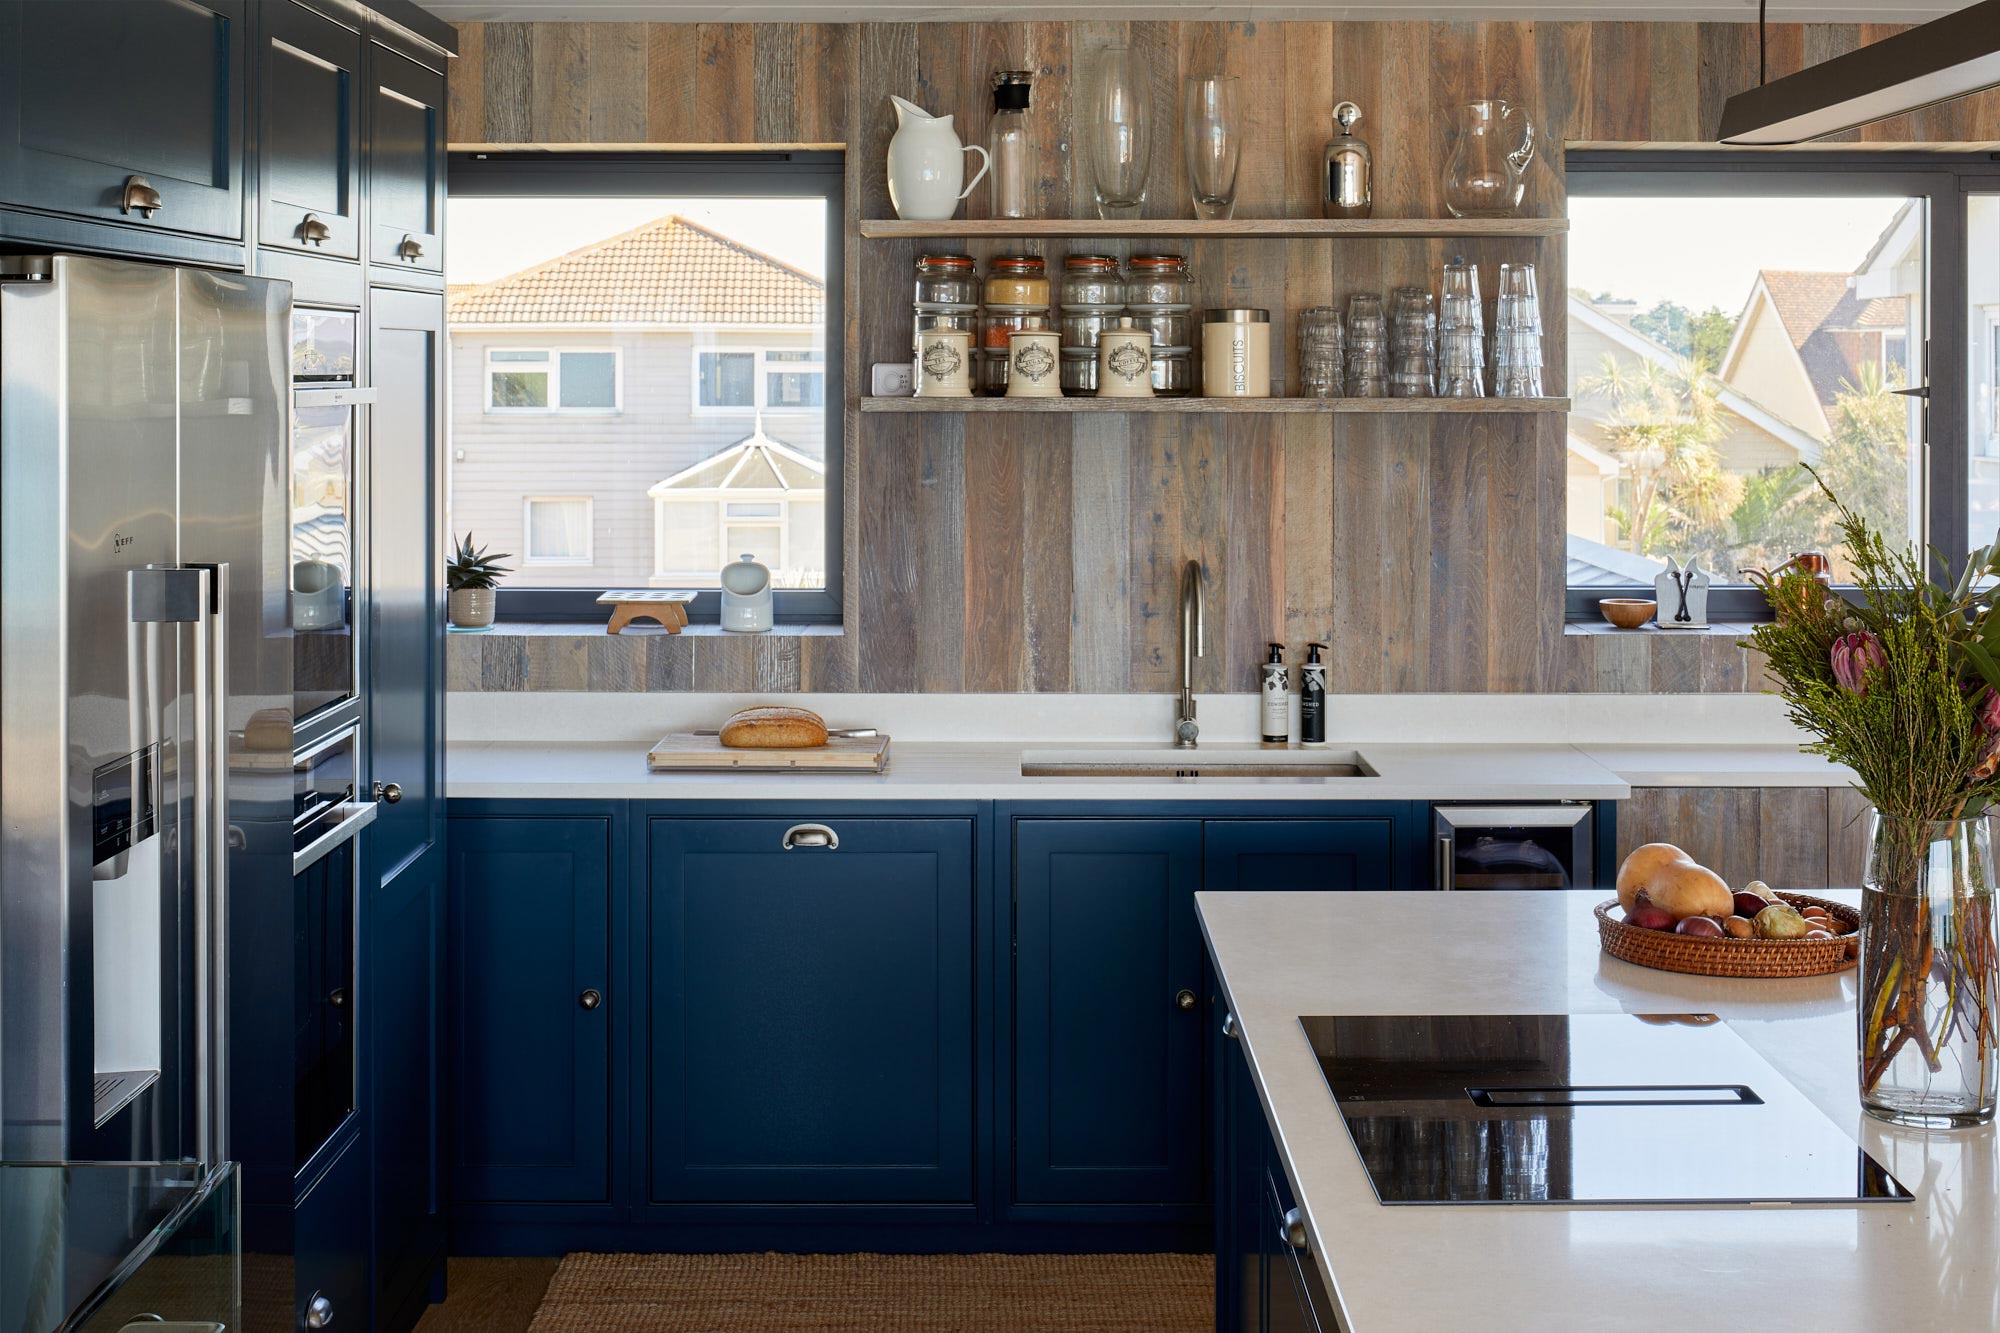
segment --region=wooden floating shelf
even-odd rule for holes
[[[1363,237],[1394,239],[1536,237],[1560,236],[1569,231],[1568,219],[1559,217],[1507,218],[1236,219],[1220,221],[1184,219],[1103,220],[1099,219],[970,219],[951,221],[862,220],[859,224],[861,237],[871,239],[1223,238],[1228,237],[1296,238]]]
[[[1098,413],[1179,414],[1302,414],[1311,415],[1508,414],[1568,412],[1571,400],[1559,397],[1458,399],[1418,398],[1355,399],[1273,398],[1254,399],[1186,397],[1122,398],[1015,398],[995,397],[953,398],[863,397],[861,412],[893,414],[952,414],[997,413],[1036,414]]]

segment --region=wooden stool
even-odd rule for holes
[[[607,626],[607,633],[614,635],[638,620],[650,619],[656,621],[670,634],[678,634],[689,622],[688,607],[697,594],[691,591],[608,590],[597,599],[598,604],[611,606],[613,610]]]

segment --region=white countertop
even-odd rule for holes
[[[1602,956],[1590,908],[1602,895],[1586,891],[1470,894],[1199,893],[1201,921],[1319,1265],[1347,1333],[1457,1328],[1563,1330],[1811,1329],[1818,1333],[1914,1328],[1967,1332],[2000,1328],[2000,1137],[1993,1128],[1927,1134],[1884,1126],[1860,1112],[1854,1069],[1854,972],[1796,981],[1733,981],[1654,972]],[[1504,1206],[1380,1206],[1296,1018],[1304,1014],[1602,1013],[1713,1011],[1917,1195],[1915,1203],[1775,1208]]]
[[[1699,745],[1629,745],[1581,744],[1577,749],[1636,787],[1826,787],[1851,785],[1856,779],[1853,771],[1814,754],[1803,753],[1794,745],[1703,744]]]
[[[447,794],[453,798],[932,800],[1371,800],[1622,799],[1630,790],[1616,775],[1571,746],[1366,745],[1357,747],[1378,777],[1023,777],[1022,757],[1084,759],[1094,762],[1257,762],[1273,756],[1256,745],[1204,744],[1191,755],[1167,744],[1082,746],[892,742],[888,767],[882,774],[833,774],[807,770],[783,772],[652,773],[647,770],[644,743],[453,742],[447,755]],[[1354,749],[1332,746],[1326,751],[1291,750],[1277,757],[1291,761],[1340,758]]]

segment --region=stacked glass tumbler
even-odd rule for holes
[[[1391,396],[1402,398],[1426,398],[1434,396],[1437,319],[1433,294],[1420,287],[1398,287],[1391,295],[1389,335],[1390,353],[1389,382]]]
[[[1477,265],[1460,259],[1445,264],[1442,277],[1438,329],[1439,352],[1436,386],[1437,396],[1451,398],[1484,398],[1485,353],[1483,315]]]
[[[1307,308],[1299,315],[1299,376],[1302,396],[1312,398],[1339,398],[1344,392],[1345,332],[1341,312],[1334,305]]]
[[[1495,397],[1539,397],[1543,395],[1542,377],[1543,355],[1541,314],[1532,263],[1501,263],[1499,273],[1499,286],[1492,352],[1493,388]]]
[[[1345,396],[1352,398],[1380,398],[1389,396],[1387,337],[1387,324],[1381,296],[1363,293],[1350,297],[1347,322]]]

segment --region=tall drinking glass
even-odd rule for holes
[[[1100,218],[1137,218],[1147,196],[1152,112],[1146,76],[1126,45],[1112,45],[1101,53],[1085,104],[1078,110]]]
[[[1223,220],[1233,216],[1240,156],[1239,80],[1231,75],[1189,78],[1184,91],[1182,141],[1195,218],[1203,220]]]

